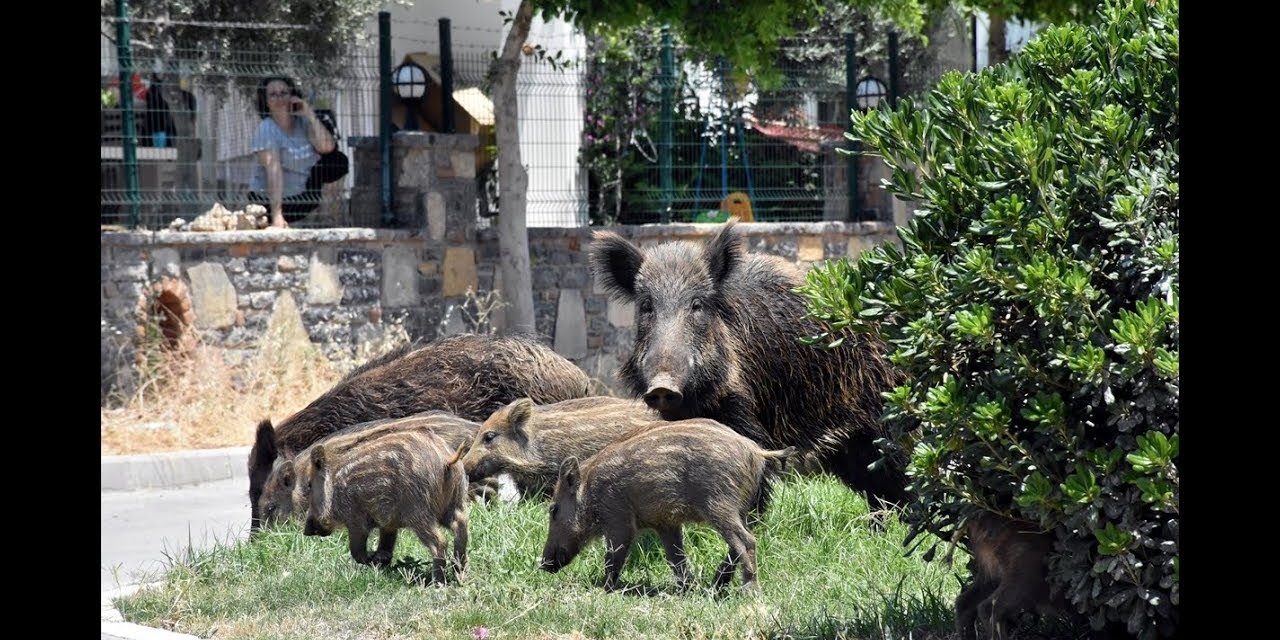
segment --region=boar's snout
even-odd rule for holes
[[[568,552],[563,548],[556,548],[553,553],[549,550],[545,552],[540,564],[541,569],[550,573],[555,573],[568,564]]]
[[[645,403],[651,408],[664,412],[678,409],[681,405],[683,398],[680,388],[674,377],[668,374],[659,374],[653,378],[649,387],[644,396]]]
[[[330,535],[331,532],[324,527],[313,517],[308,517],[305,524],[303,533],[307,536],[319,536],[324,537]]]

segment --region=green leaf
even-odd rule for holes
[[[1133,535],[1125,531],[1119,529],[1112,523],[1107,523],[1106,527],[1095,531],[1095,537],[1099,543],[1099,552],[1104,555],[1113,556],[1123,553],[1127,550],[1134,539]]]

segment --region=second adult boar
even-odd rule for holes
[[[295,454],[324,437],[349,426],[373,420],[403,417],[430,410],[444,410],[478,423],[509,402],[525,396],[544,404],[588,395],[589,379],[581,369],[532,337],[469,335],[450,336],[418,348],[404,347],[362,365],[300,411],[286,418],[277,428],[268,419],[260,422],[248,461],[251,532],[260,526],[259,500],[264,483],[277,457]]]
[[[502,473],[510,473],[523,493],[549,494],[556,480],[561,463],[571,456],[584,461],[625,432],[661,421],[660,417],[640,401],[603,396],[568,400],[539,406],[528,398],[518,400],[495,412],[480,427],[463,460],[469,479],[474,482]]]
[[[730,550],[716,572],[715,586],[719,588],[731,581],[736,567],[741,568],[744,591],[756,588],[756,540],[746,525],[749,512],[763,510],[768,498],[770,477],[795,450],[769,451],[715,421],[698,419],[659,424],[607,446],[583,463],[571,457],[562,464],[552,501],[548,538],[543,552],[541,568],[554,573],[572,561],[586,544],[603,535],[606,547],[604,587],[615,588],[635,535],[642,527],[654,530],[661,540],[679,587],[686,588],[692,580],[683,547],[682,525],[693,522],[708,522],[726,541]]]

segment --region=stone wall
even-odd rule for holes
[[[230,354],[247,354],[256,347],[274,310],[287,298],[313,342],[332,356],[351,356],[361,343],[379,339],[393,319],[401,320],[411,337],[424,340],[477,328],[467,320],[478,311],[468,291],[484,296],[495,288],[499,244],[495,229],[475,229],[473,221],[457,234],[414,231],[356,228],[315,230],[301,229],[200,233],[167,231],[102,233],[102,338],[104,394],[112,383],[127,391],[131,383],[132,346],[140,335],[139,311],[163,289],[171,307],[184,312],[202,342],[227,349]],[[585,254],[593,228],[559,229],[529,229],[529,239],[537,330],[555,349],[612,388],[615,370],[634,344],[634,308],[611,300],[592,279]],[[858,254],[870,246],[897,238],[889,223],[763,223],[738,225],[750,249],[779,255],[805,268],[819,261]],[[674,240],[701,241],[719,225],[678,224],[611,227],[641,247]]]
[[[332,357],[351,360],[362,344],[380,340],[393,325],[402,325],[411,338],[427,341],[444,335],[502,327],[504,318],[499,307],[487,323],[480,322],[501,284],[497,266],[500,250],[496,229],[482,227],[476,216],[475,136],[399,131],[392,138],[394,163],[392,228],[384,228],[377,204],[380,187],[376,138],[352,138],[354,183],[348,227],[325,229],[277,229],[205,233],[172,231],[103,233],[101,237],[102,365],[103,392],[132,390],[136,346],[150,335],[147,310],[158,304],[166,311],[160,332],[173,348],[187,348],[199,342],[225,349],[229,357],[245,356],[257,348],[272,319],[286,313],[304,327],[311,341]],[[615,370],[632,348],[634,309],[612,300],[592,281],[586,255],[593,228],[539,228],[528,230],[536,329],[554,349],[612,388]],[[806,268],[817,261],[855,255],[876,244],[897,239],[893,225],[885,222],[833,223],[759,223],[738,225],[751,250],[777,254]],[[641,247],[674,240],[701,241],[719,225],[675,224],[612,227]],[[894,218],[906,215],[894,202]]]

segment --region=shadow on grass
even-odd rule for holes
[[[804,618],[788,620],[778,619],[776,628],[765,631],[765,637],[776,640],[813,640],[866,638],[871,639],[950,640],[959,636],[955,633],[954,607],[950,600],[931,590],[915,594],[901,593],[901,582],[894,592],[880,594],[878,601],[870,601],[866,604],[852,603],[852,611],[840,614],[823,610]]]

